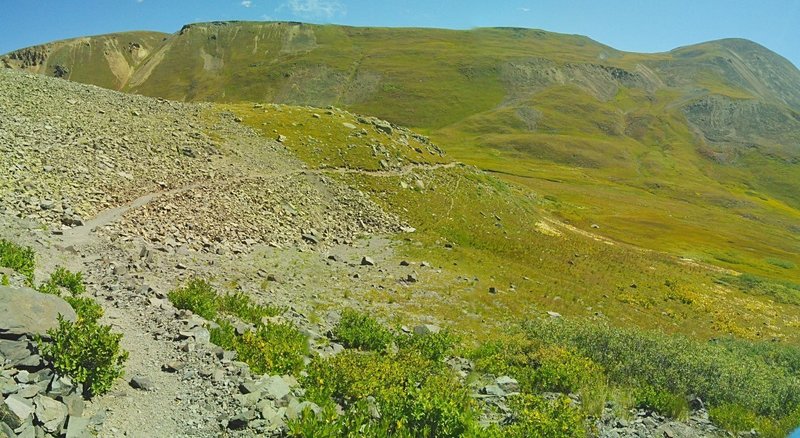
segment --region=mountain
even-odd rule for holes
[[[113,341],[129,352],[127,385],[115,382],[113,397],[96,397],[81,416],[64,394],[62,377],[85,378],[68,365],[78,356],[91,368],[103,351],[55,342],[63,353],[37,355],[29,337],[0,336],[8,396],[0,401],[0,435],[51,434],[83,428],[102,434],[277,436],[419,435],[452,436],[724,436],[741,432],[779,438],[800,423],[800,238],[795,125],[797,70],[779,56],[745,40],[725,40],[648,55],[621,52],[585,38],[524,29],[431,30],[357,28],[280,23],[207,23],[187,26],[174,35],[126,33],[53,43],[4,55],[0,75],[0,274],[2,285],[31,286],[68,299],[86,326],[120,333],[79,339],[97,346]],[[48,391],[31,398],[31,379],[52,379]],[[19,72],[24,69],[73,81]]]
[[[644,247],[694,257],[739,270],[800,280],[800,273],[775,266],[769,259],[799,264],[800,180],[796,179],[800,157],[800,71],[784,58],[751,41],[732,39],[703,43],[653,55],[622,52],[582,36],[516,28],[487,28],[468,30],[369,28],[282,22],[214,22],[187,25],[174,34],[135,32],[68,40],[16,51],[2,57],[3,65],[138,94],[183,101],[268,102],[322,107],[333,105],[412,127],[430,136],[456,159],[495,172],[546,197],[551,212],[585,230],[598,223],[608,236]]]

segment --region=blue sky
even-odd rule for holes
[[[503,1],[477,0],[444,1],[426,0],[389,1],[359,0],[0,0],[0,53],[35,44],[63,38],[128,30],[155,30],[173,33],[186,23],[219,20],[286,20],[366,26],[410,26],[464,29],[486,26],[509,26],[537,28],[556,32],[582,34],[621,50],[645,52],[658,52],[689,44],[728,37],[747,38],[761,44],[791,60],[796,66],[800,66],[800,0],[521,0]]]

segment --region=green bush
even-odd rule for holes
[[[176,308],[189,310],[198,315],[208,320],[215,320],[219,307],[219,299],[217,293],[209,283],[202,279],[191,279],[184,288],[180,288],[169,292],[168,297]]]
[[[394,337],[390,331],[377,321],[368,315],[351,309],[345,309],[342,314],[341,320],[334,329],[334,335],[338,339],[347,347],[373,351],[382,350],[386,348],[388,344],[392,342]]]
[[[513,422],[506,427],[494,426],[487,431],[486,435],[496,437],[543,438],[582,438],[586,436],[585,419],[577,408],[573,407],[569,398],[561,397],[552,401],[547,401],[540,397],[527,394],[520,394],[509,399],[509,403],[513,413]]]
[[[637,407],[654,411],[668,417],[680,420],[684,420],[688,417],[689,409],[688,403],[685,396],[673,394],[667,391],[659,390],[649,386],[638,387],[634,392]]]
[[[291,374],[299,372],[304,364],[304,357],[308,351],[307,338],[294,326],[287,324],[269,324],[259,326],[255,331],[248,331],[244,335],[235,337],[233,348],[237,353],[238,359],[248,364],[253,371],[260,374],[266,373],[281,374]]]
[[[575,393],[582,391],[595,393],[605,385],[605,376],[601,367],[591,360],[557,345],[544,345],[536,341],[513,336],[503,340],[488,342],[473,351],[470,355],[475,361],[477,370],[496,375],[509,375],[517,379],[523,392],[534,393],[545,391],[552,392]]]
[[[10,281],[9,277],[5,274],[2,274],[2,276],[0,279],[0,285],[4,286],[8,286],[10,285]]]
[[[719,406],[713,406],[709,408],[709,418],[717,425],[735,434],[744,431],[748,431],[755,428],[758,424],[758,416],[754,413],[740,406],[731,404],[723,404]]]
[[[40,285],[38,289],[41,293],[53,294],[61,297],[70,304],[75,311],[79,319],[84,322],[95,322],[104,315],[102,307],[90,298],[80,296],[86,292],[81,272],[73,273],[63,267],[58,267],[50,276],[47,282]],[[62,290],[69,292],[69,295],[62,295]]]
[[[221,347],[226,350],[235,351],[236,349],[237,335],[234,327],[228,320],[218,320],[218,327],[215,327],[210,330],[210,339],[212,343]]]
[[[526,328],[529,338],[552,345],[560,345],[574,350],[604,367],[611,382],[621,386],[641,387],[645,386],[683,396],[694,394],[712,405],[735,404],[761,415],[777,418],[784,416],[800,405],[800,381],[793,370],[759,356],[757,348],[749,349],[738,342],[734,349],[715,343],[706,343],[682,337],[630,328],[624,329],[581,321],[551,320],[538,320],[527,323]],[[785,347],[778,357],[795,365],[796,355],[785,350],[797,347]]]
[[[398,336],[396,339],[399,347],[406,349],[413,349],[419,352],[422,356],[435,361],[442,360],[450,354],[458,341],[458,337],[454,335],[448,330],[444,330],[437,333],[430,333],[422,335]]]
[[[86,297],[78,297],[68,296],[63,298],[76,312],[79,321],[90,323],[95,323],[103,316],[103,308],[93,299]]]
[[[49,280],[40,286],[39,290],[46,293],[50,293],[61,296],[60,288],[62,287],[68,291],[74,296],[79,296],[86,292],[86,291],[81,272],[73,273],[63,267],[58,267],[50,276]]]
[[[303,386],[307,388],[307,397],[321,406],[328,406],[336,402],[346,407],[345,415],[333,419],[329,432],[335,436],[349,436],[358,426],[370,431],[369,436],[398,436],[453,437],[462,436],[475,427],[475,404],[468,392],[455,378],[451,370],[442,364],[423,357],[418,351],[404,350],[394,356],[372,352],[347,351],[329,359],[316,359],[309,367]],[[290,426],[297,436],[326,436],[316,429],[313,435],[302,435],[296,431],[318,427],[300,422]],[[381,417],[377,419],[365,415],[367,411],[364,401],[371,396]]]
[[[39,349],[43,357],[52,363],[56,372],[71,377],[75,382],[84,384],[84,395],[89,397],[102,394],[109,390],[114,380],[122,375],[124,363],[127,359],[128,353],[120,348],[121,334],[111,333],[111,326],[104,326],[80,320],[74,323],[66,320],[59,315],[59,326],[55,329],[48,330],[48,334],[53,340],[46,342],[39,340]]]
[[[282,313],[282,309],[276,307],[259,305],[252,302],[250,298],[242,292],[232,294],[222,295],[218,297],[218,311],[222,313],[227,313],[236,316],[243,321],[259,325],[264,317],[270,317],[278,315]]]
[[[4,239],[0,239],[0,266],[12,269],[25,277],[27,286],[34,286],[35,253],[31,247],[23,247],[13,243]]]

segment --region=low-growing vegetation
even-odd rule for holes
[[[749,413],[738,418],[755,418],[751,423],[764,436],[782,437],[794,426],[800,423],[800,380],[796,375],[798,354],[797,348],[786,346],[766,347],[762,344],[743,341],[703,342],[676,335],[667,335],[630,328],[617,328],[585,321],[535,320],[526,324],[524,331],[526,338],[548,345],[553,345],[568,349],[592,361],[602,367],[610,384],[633,387],[636,404],[678,418],[685,416],[688,409],[686,402],[687,397],[695,395],[711,406],[719,419],[732,418],[731,412]],[[780,425],[777,429],[765,424]]]
[[[168,297],[177,308],[189,310],[216,324],[210,331],[212,342],[228,350],[236,352],[239,359],[248,364],[252,370],[258,373],[268,373],[289,374],[298,372],[302,369],[304,357],[308,349],[306,337],[295,327],[287,323],[276,323],[264,319],[281,314],[280,308],[254,303],[245,293],[219,294],[209,282],[203,279],[192,279],[185,286],[169,292]],[[252,324],[252,329],[237,330],[236,322]]]
[[[24,247],[4,239],[0,239],[0,266],[14,270],[26,278],[26,283],[30,286],[34,284],[35,253],[31,247]]]
[[[86,289],[81,272],[73,273],[62,267],[58,267],[50,276],[48,280],[37,287],[40,292],[60,296],[76,311],[77,319],[73,322],[59,315],[58,320],[58,327],[47,331],[48,339],[37,339],[39,352],[58,374],[69,377],[76,383],[83,384],[83,396],[90,397],[103,394],[110,389],[115,379],[122,376],[128,353],[119,346],[123,334],[113,333],[110,325],[102,325],[97,322],[103,315],[102,307],[91,298],[84,296]],[[31,248],[23,248],[6,241],[0,241],[0,249],[3,255],[3,265],[23,274],[33,287],[34,253]]]
[[[306,397],[322,407],[322,413],[316,416],[310,411],[288,426],[293,436],[375,436],[430,437],[480,436],[493,437],[585,437],[585,416],[565,397],[549,402],[531,394],[510,396],[513,415],[510,425],[485,428],[478,424],[479,407],[467,387],[442,360],[454,350],[458,338],[446,330],[421,334],[394,334],[369,315],[348,309],[334,331],[341,340],[346,337],[350,345],[361,350],[348,350],[332,358],[316,358],[309,366],[302,383],[307,389]],[[336,414],[336,404],[344,408],[344,413]],[[396,351],[385,347],[392,343],[397,345]]]
[[[379,351],[384,349],[393,341],[393,336],[391,332],[373,318],[368,315],[346,308],[342,314],[341,320],[334,330],[334,335],[347,347],[373,351]]]
[[[62,375],[68,376],[76,382],[84,385],[84,395],[90,397],[106,393],[111,387],[115,379],[122,376],[124,368],[124,363],[128,357],[128,353],[119,347],[122,334],[112,333],[110,325],[100,325],[95,322],[79,319],[73,323],[59,316],[59,327],[48,331],[51,341],[44,342],[40,340],[39,345],[40,352],[44,358],[52,363],[55,370]]]

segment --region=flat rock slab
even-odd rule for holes
[[[57,317],[60,313],[66,320],[75,322],[76,318],[76,313],[68,303],[56,295],[44,294],[29,288],[16,288],[0,286],[0,333],[40,335],[46,335],[47,330],[58,327]]]

